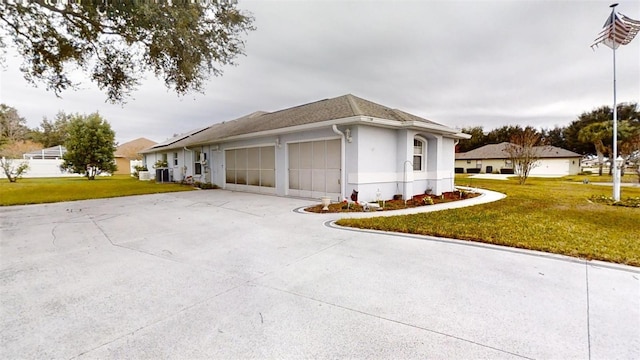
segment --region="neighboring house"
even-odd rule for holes
[[[451,128],[396,109],[392,109],[351,95],[346,95],[272,112],[258,112],[230,121],[223,122],[179,136],[143,151],[145,163],[153,174],[152,165],[158,160],[167,160],[170,180],[179,181],[186,179],[212,183],[226,189],[311,198],[327,196],[337,200],[350,197],[354,190],[359,192],[358,200],[373,201],[378,197],[388,199],[399,193],[405,198],[423,193],[428,189],[437,194],[454,190],[454,148],[457,140],[471,137]]]
[[[510,143],[505,142],[497,144],[489,144],[465,153],[455,153],[455,166],[458,172],[473,173],[471,172],[491,173],[496,172],[509,173],[513,173],[513,164],[504,148]],[[531,170],[530,175],[535,176],[556,176],[573,175],[577,174],[581,171],[580,164],[582,155],[558,147],[550,146],[535,146],[536,154],[539,158],[536,166]]]
[[[116,161],[117,169],[114,174],[126,174],[128,175],[132,173],[131,166],[131,161],[136,160],[142,160],[142,156],[140,154],[141,151],[157,144],[156,142],[145,138],[140,138],[124,143],[118,146],[114,155]]]

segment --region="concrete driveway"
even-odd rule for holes
[[[305,200],[215,190],[0,208],[0,359],[82,358],[189,359],[202,358],[488,358],[625,359],[640,358],[640,269],[435,238],[342,230],[325,225],[332,215],[299,214],[291,210],[313,203]]]

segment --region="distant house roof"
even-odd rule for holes
[[[150,147],[158,143],[155,142],[146,138],[141,137],[124,143],[118,146],[115,153],[115,157],[129,158],[133,158],[137,157],[140,151]]]
[[[503,142],[498,144],[489,144],[465,153],[455,153],[455,160],[469,160],[492,159],[507,159],[509,157],[505,150],[506,146],[510,144],[507,142]],[[553,146],[536,146],[535,148],[537,156],[541,158],[580,158],[583,156],[576,153],[565,149]]]
[[[180,148],[185,146],[202,145],[250,134],[295,128],[299,128],[306,125],[341,119],[364,116],[408,124],[420,124],[421,127],[460,138],[468,137],[456,130],[429,120],[413,115],[397,109],[392,109],[376,103],[349,94],[343,96],[314,102],[273,112],[258,111],[234,120],[219,123],[181,135],[143,151],[145,153],[166,149]]]
[[[66,152],[66,147],[59,145],[39,150],[37,150],[26,153],[23,154],[23,159],[61,159]]]

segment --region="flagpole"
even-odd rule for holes
[[[609,6],[612,8],[611,17],[611,21],[614,37],[612,49],[613,53],[613,142],[612,153],[609,160],[610,166],[614,166],[613,177],[613,197],[614,201],[620,201],[620,179],[618,165],[616,164],[617,154],[617,109],[616,86],[616,48],[615,37],[616,31],[615,12],[615,8],[619,3],[615,3]]]

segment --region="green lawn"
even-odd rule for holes
[[[346,226],[453,238],[537,250],[583,258],[640,266],[640,208],[609,206],[589,202],[588,198],[594,195],[611,196],[612,190],[610,186],[582,184],[582,177],[553,179],[530,178],[525,185],[518,185],[516,180],[509,181],[473,179],[462,176],[456,178],[457,185],[483,188],[507,194],[507,198],[496,202],[465,208],[413,215],[363,219],[346,219],[338,221],[339,225]],[[640,197],[640,188],[622,187],[621,197]]]
[[[83,177],[63,178],[24,178],[15,183],[10,183],[5,179],[1,179],[0,184],[0,206],[28,204],[50,203],[54,202],[125,196],[169,192],[193,190],[193,187],[176,184],[158,184],[152,181],[140,181],[127,175],[106,176],[99,176],[90,181]]]

